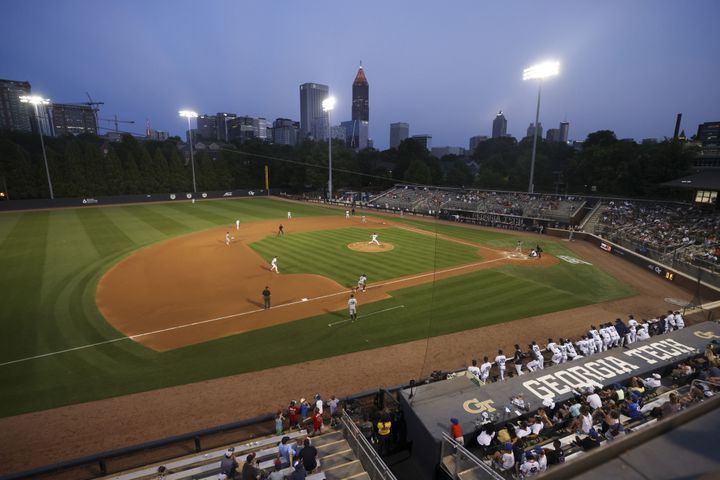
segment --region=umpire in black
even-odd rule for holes
[[[264,304],[264,309],[269,309],[270,307],[271,293],[268,286],[266,286],[262,293]]]

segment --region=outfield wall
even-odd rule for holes
[[[103,206],[125,204],[134,204],[160,202],[176,202],[197,200],[251,197],[272,195],[278,192],[274,189],[270,189],[269,193],[265,189],[246,190],[212,191],[186,192],[160,193],[135,195],[107,196],[78,198],[34,199],[13,200],[0,202],[0,211],[17,211],[39,209]]]

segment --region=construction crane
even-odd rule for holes
[[[100,119],[98,120],[114,123],[115,131],[117,133],[119,133],[119,123],[132,124],[136,122],[132,120],[119,120],[117,114],[115,114],[113,119]],[[103,127],[99,127],[104,129],[106,129]]]

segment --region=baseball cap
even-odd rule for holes
[[[533,449],[534,453],[535,453],[539,455],[544,454],[544,449],[541,447],[536,447]]]
[[[589,432],[589,435],[593,438],[597,438],[598,436],[598,432],[593,428],[591,428]]]
[[[652,374],[652,377],[658,380],[662,379],[661,378],[661,375],[657,373],[653,373],[655,374]]]
[[[459,422],[460,421],[456,418],[451,418],[450,420],[452,424],[458,424]]]
[[[618,383],[615,383],[614,386],[615,389],[622,389],[622,385]]]
[[[232,447],[229,447],[225,453],[226,458],[227,457],[231,457],[232,456],[234,452],[234,448]]]
[[[504,445],[504,449],[507,450],[512,450],[512,443],[510,442],[506,442]]]
[[[555,403],[553,401],[550,397],[545,397],[547,398],[544,398],[542,403],[544,406],[549,408],[552,409],[555,407]]]

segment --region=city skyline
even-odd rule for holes
[[[566,119],[571,123],[570,139],[583,140],[592,130],[611,129],[621,138],[672,137],[675,113],[683,113],[683,129],[691,136],[700,123],[717,120],[720,93],[714,86],[720,73],[714,47],[720,37],[714,24],[720,3],[700,0],[689,10],[674,2],[555,2],[541,5],[531,2],[484,6],[467,1],[443,7],[430,2],[367,2],[367,7],[349,14],[331,1],[302,6],[282,1],[272,6],[217,1],[209,8],[187,2],[104,2],[73,1],[56,4],[31,0],[5,8],[7,35],[18,40],[1,44],[0,78],[30,82],[34,92],[59,103],[82,102],[88,91],[96,101],[106,102],[99,115],[134,120],[139,134],[148,117],[153,128],[181,136],[186,126],[175,112],[188,107],[200,113],[231,112],[244,116],[300,120],[297,92],[302,83],[325,84],[338,103],[332,117],[334,126],[351,119],[352,85],[360,59],[373,85],[373,116],[369,134],[378,149],[388,148],[390,123],[408,122],[411,134],[432,134],[434,146],[465,146],[473,135],[492,136],[492,121],[500,109],[507,116],[507,132],[520,140],[534,117],[536,86],[521,79],[523,68],[549,57],[561,61],[560,75],[545,82],[540,123],[554,127]],[[46,26],[29,36],[23,34],[28,19]],[[213,45],[199,41],[212,35]]]

